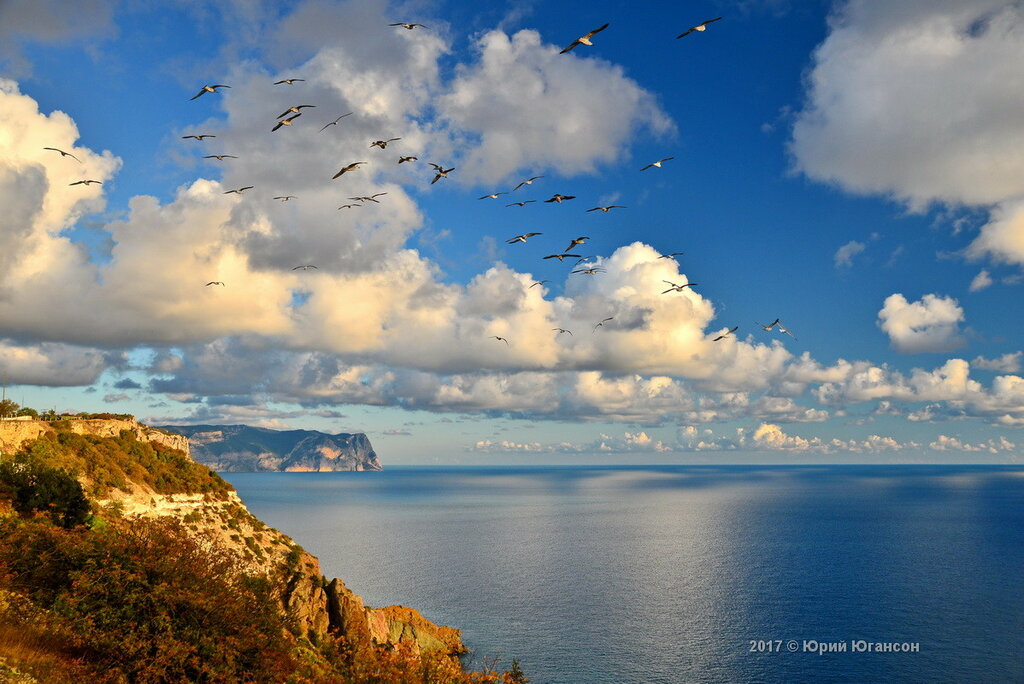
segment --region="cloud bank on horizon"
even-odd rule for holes
[[[581,51],[564,56],[535,29],[481,31],[468,51],[455,54],[450,26],[434,31],[389,31],[384,2],[301,3],[269,34],[267,61],[237,60],[216,76],[233,87],[197,102],[197,123],[173,131],[173,138],[206,132],[238,159],[206,168],[165,200],[141,194],[111,212],[108,188],[126,171],[116,154],[84,145],[72,115],[44,111],[19,81],[0,78],[0,241],[0,369],[10,384],[83,387],[127,373],[175,403],[163,420],[229,418],[238,403],[261,415],[261,404],[297,405],[310,412],[348,404],[546,420],[677,426],[671,440],[636,430],[583,443],[480,440],[471,448],[477,452],[604,453],[737,450],[832,454],[930,449],[1015,454],[1015,441],[1001,436],[970,440],[939,433],[927,441],[849,432],[848,422],[883,416],[914,424],[968,420],[1000,428],[1024,426],[1024,385],[1017,351],[993,359],[948,357],[902,371],[886,361],[819,359],[809,352],[793,353],[782,336],[740,334],[712,341],[734,325],[704,287],[663,294],[665,283],[688,283],[695,264],[666,258],[645,239],[624,239],[608,254],[591,258],[605,272],[535,286],[539,274],[495,257],[461,283],[416,243],[442,197],[468,198],[540,173],[567,181],[601,174],[629,157],[638,140],[669,140],[688,133],[624,67]],[[1015,68],[1024,56],[1024,10],[1010,2],[909,2],[896,7],[852,0],[834,8],[827,36],[813,53],[804,107],[795,117],[789,151],[799,172],[854,193],[894,197],[916,212],[932,204],[983,209],[990,216],[961,258],[1024,264],[1024,160],[1013,152],[1024,126],[1008,104],[1024,94],[1024,81]],[[946,293],[892,294],[879,303],[877,330],[899,354],[948,354],[969,345],[968,306]],[[288,98],[317,104],[290,128],[271,133],[266,113]],[[88,217],[109,242],[109,254],[99,259],[70,233]],[[845,272],[865,255],[865,242],[851,241],[823,259]],[[800,437],[783,430],[782,423],[835,426],[847,437]],[[394,163],[399,153],[366,147],[380,136],[402,138],[401,154],[418,156],[420,166]],[[459,170],[439,186],[426,185],[426,160],[443,160]],[[386,192],[386,201],[340,211],[338,197]],[[316,48],[292,64],[299,36],[320,35]],[[296,74],[306,79],[300,95],[271,83]],[[332,181],[341,165],[364,159],[372,163]],[[353,115],[323,132],[314,123],[351,111]],[[251,184],[264,194],[228,195],[226,191]],[[300,200],[273,202],[270,189]],[[972,376],[972,369],[996,374],[986,382]],[[43,147],[73,152],[78,164]],[[330,21],[341,28],[328,36],[320,29]],[[970,290],[992,286],[986,273]],[[103,184],[69,185],[87,177]]]

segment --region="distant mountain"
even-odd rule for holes
[[[240,425],[205,425],[183,426],[165,425],[160,428],[183,435],[189,439],[192,457],[197,461],[219,472],[286,472],[380,471],[382,467],[366,435],[362,433],[347,433],[331,434],[310,430],[291,430],[283,431]]]

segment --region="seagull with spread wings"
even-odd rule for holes
[[[525,243],[528,238],[539,235],[543,234],[539,232],[530,232],[528,233],[519,235],[505,241],[509,244],[513,244],[517,242]]]
[[[490,338],[491,338],[502,341],[506,343],[506,345],[510,345],[507,339],[503,337],[497,336],[490,336]]]
[[[204,85],[198,93],[189,100],[194,100],[203,95],[207,93],[218,93],[220,88],[231,88],[227,85],[220,84],[216,85]]]
[[[534,281],[528,288],[528,289],[532,289],[532,287],[545,284],[550,282],[550,280],[541,280],[539,281]]]
[[[787,329],[783,326],[777,317],[771,324],[765,325],[759,323],[755,323],[766,331],[770,331],[777,327],[780,332],[787,334],[796,339],[792,332]]]
[[[577,254],[562,253],[564,254],[555,254],[544,256],[543,259],[557,258],[560,262],[569,257],[577,258],[581,256]]]
[[[102,182],[97,180],[87,179],[71,182],[68,186],[81,185],[102,184]]]
[[[332,180],[337,178],[348,172],[356,170],[360,168],[360,164],[361,165],[369,163],[365,161],[357,161],[359,162],[354,162],[344,167],[332,177]]]
[[[280,196],[274,197],[271,199],[277,200],[281,200],[279,201],[285,202],[289,201],[291,199],[295,199],[298,197],[296,196],[291,195],[288,195],[284,196]]]
[[[517,206],[521,207],[524,206],[529,203],[536,202],[536,200],[525,200],[527,201],[516,202],[505,205],[507,207]]]
[[[610,205],[608,206],[600,206],[589,209],[584,213],[588,213],[596,211],[600,211],[606,213],[612,209],[617,208],[627,208],[626,206],[620,205]]]
[[[560,54],[564,54],[572,50],[579,45],[593,46],[591,38],[598,33],[606,29],[610,25],[607,23],[600,27],[591,31],[575,40],[567,47],[560,51]]]
[[[434,178],[431,182],[432,185],[442,178],[447,178],[447,174],[455,170],[455,167],[445,169],[440,165],[433,163],[428,164],[435,169],[437,173]]]
[[[560,204],[564,201],[575,199],[575,196],[565,196],[556,193],[553,197],[543,202],[547,203],[556,202]]]
[[[194,139],[198,141],[202,141],[207,138],[215,138],[217,135],[207,134],[200,134],[198,135],[192,135],[180,136],[184,139]]]
[[[275,85],[286,84],[291,85],[297,82],[304,82],[306,79],[296,78],[289,78],[285,79],[272,83]]]
[[[224,192],[223,194],[231,194],[233,193],[241,195],[245,190],[251,189],[255,186],[246,186],[239,188],[235,189]]]
[[[301,270],[305,271],[310,269],[314,269],[319,270],[316,266],[311,264],[306,264],[308,265],[303,265],[292,268],[293,271],[297,270]]]
[[[207,159],[215,159],[218,161],[222,161],[227,158],[237,159],[236,156],[224,154],[225,155],[207,155],[202,158]]]
[[[376,193],[370,196],[353,197],[347,198],[350,200],[364,202],[368,201],[380,204],[379,200],[374,198],[388,194],[387,192],[379,192],[381,193]]]
[[[670,288],[662,292],[661,294],[664,294],[675,291],[676,292],[682,292],[685,288],[689,287],[691,288],[699,284],[696,283],[690,283],[690,282],[679,285],[672,283],[673,282],[663,280],[662,282],[670,285]]]
[[[283,126],[292,126],[295,119],[299,118],[301,115],[301,113],[297,113],[292,116],[282,120],[278,121],[276,125],[272,128],[272,132],[277,130]]]
[[[380,147],[381,149],[385,149],[389,143],[400,140],[402,139],[399,137],[389,139],[385,140],[378,140],[371,142],[370,147]]]
[[[398,26],[402,27],[408,30],[412,30],[418,27],[424,28],[428,28],[427,26],[419,23],[412,23],[398,22],[389,24],[389,26],[395,27]]]
[[[553,331],[557,331],[558,334],[568,333],[571,337],[573,334],[570,330],[562,328],[557,327],[552,329]]]
[[[571,250],[576,246],[584,244],[586,240],[590,239],[589,236],[580,236],[570,242],[569,246],[562,251],[567,252]]]
[[[603,327],[606,322],[612,321],[615,317],[609,317],[604,319],[600,322],[594,326],[594,328],[593,332],[597,332],[596,331],[598,327]]]
[[[675,159],[673,157],[669,157],[667,158],[663,158],[646,166],[641,169],[642,171],[654,167],[661,168],[662,164],[667,161]]]
[[[738,328],[738,326],[736,326],[730,329],[729,329],[724,333],[714,338],[712,341],[716,342],[726,338],[732,335]]]
[[[570,272],[573,274],[581,274],[594,275],[606,272],[606,269],[602,267],[591,267],[584,269],[577,270]]]
[[[658,259],[665,259],[663,258],[673,259],[677,256],[684,255],[686,252],[672,252],[674,253],[665,254],[658,257]]]
[[[415,156],[400,156],[398,160],[398,164],[417,161],[419,159]]]
[[[341,118],[345,118],[353,113],[351,112],[340,116],[336,119],[334,121],[330,122],[320,129],[320,132],[323,132],[327,128],[334,125],[337,125]]]
[[[80,163],[82,163],[80,159],[74,155],[57,148],[51,147],[44,147],[43,150],[49,150],[56,151],[60,153],[62,157],[70,157],[74,159]]]
[[[478,200],[489,199],[497,199],[500,195],[509,194],[509,191],[503,191],[501,192],[495,192],[479,197]]]
[[[224,286],[226,287],[225,283],[221,281],[211,281],[207,283],[206,282],[206,286],[217,285]]]
[[[527,185],[531,185],[534,181],[544,177],[543,175],[539,176],[535,176],[525,180],[516,185],[513,189],[513,191],[517,190],[521,187]]]
[[[275,118],[280,119],[286,116],[291,113],[295,114],[299,114],[302,112],[300,110],[304,108],[315,108],[316,105],[302,104],[300,105],[292,106],[287,109]]]
[[[707,30],[707,25],[711,23],[722,19],[724,17],[719,17],[707,20],[706,20],[697,25],[690,28],[676,37],[678,39],[686,36],[693,32],[703,32]]]

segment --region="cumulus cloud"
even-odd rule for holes
[[[933,352],[946,352],[960,348],[966,343],[960,334],[959,323],[964,320],[964,312],[955,299],[931,294],[924,295],[920,301],[910,302],[901,294],[897,293],[887,297],[879,314],[879,325],[888,336],[894,349],[906,353]]]
[[[104,370],[122,360],[122,355],[95,349],[57,343],[19,344],[9,340],[0,339],[0,377],[10,384],[49,386],[55,387],[88,385],[96,381]]]
[[[1024,10],[1016,3],[999,0],[955,1],[913,0],[897,3],[851,0],[840,5],[829,19],[830,34],[814,53],[813,66],[807,77],[807,100],[794,125],[791,148],[798,169],[814,179],[837,183],[854,192],[891,194],[919,206],[935,200],[953,203],[984,204],[1004,201],[1023,194],[1024,160],[1016,151],[1024,142],[1024,124],[1014,113],[1014,105],[1024,93],[1024,81],[1015,67],[1024,59]]]
[[[937,439],[929,444],[931,449],[942,451],[959,451],[996,453],[1016,450],[1016,445],[1003,437],[973,444],[958,437],[951,437],[944,435],[940,435]]]
[[[836,268],[845,267],[852,267],[852,261],[854,256],[864,251],[866,244],[855,241],[850,241],[839,248],[834,255],[834,263]]]
[[[971,361],[971,366],[983,370],[996,371],[1006,373],[1018,373],[1021,369],[1021,361],[1024,356],[1024,352],[1019,351],[1012,353],[1008,353],[994,359],[988,359],[982,356],[977,357]]]
[[[673,125],[651,94],[625,75],[622,68],[594,57],[558,54],[559,47],[543,44],[537,31],[523,30],[510,36],[499,30],[485,33],[477,42],[478,62],[460,68],[450,90],[437,102],[441,115],[455,128],[468,134],[471,148],[460,164],[466,175],[487,183],[496,182],[521,169],[553,168],[565,176],[594,171],[597,165],[622,159],[628,143],[639,129],[647,128],[657,133],[671,132]],[[595,107],[596,102],[616,103],[614,107]]]

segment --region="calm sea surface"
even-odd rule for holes
[[[533,683],[720,682],[1024,682],[1024,469],[982,466],[666,467],[394,467],[378,473],[227,474],[254,515],[288,534],[320,558],[325,575],[340,577],[371,605],[413,605],[434,621],[459,627],[476,656],[516,657]],[[856,641],[919,644],[919,652],[877,653],[852,651]],[[846,652],[818,654],[812,642],[846,644]]]

